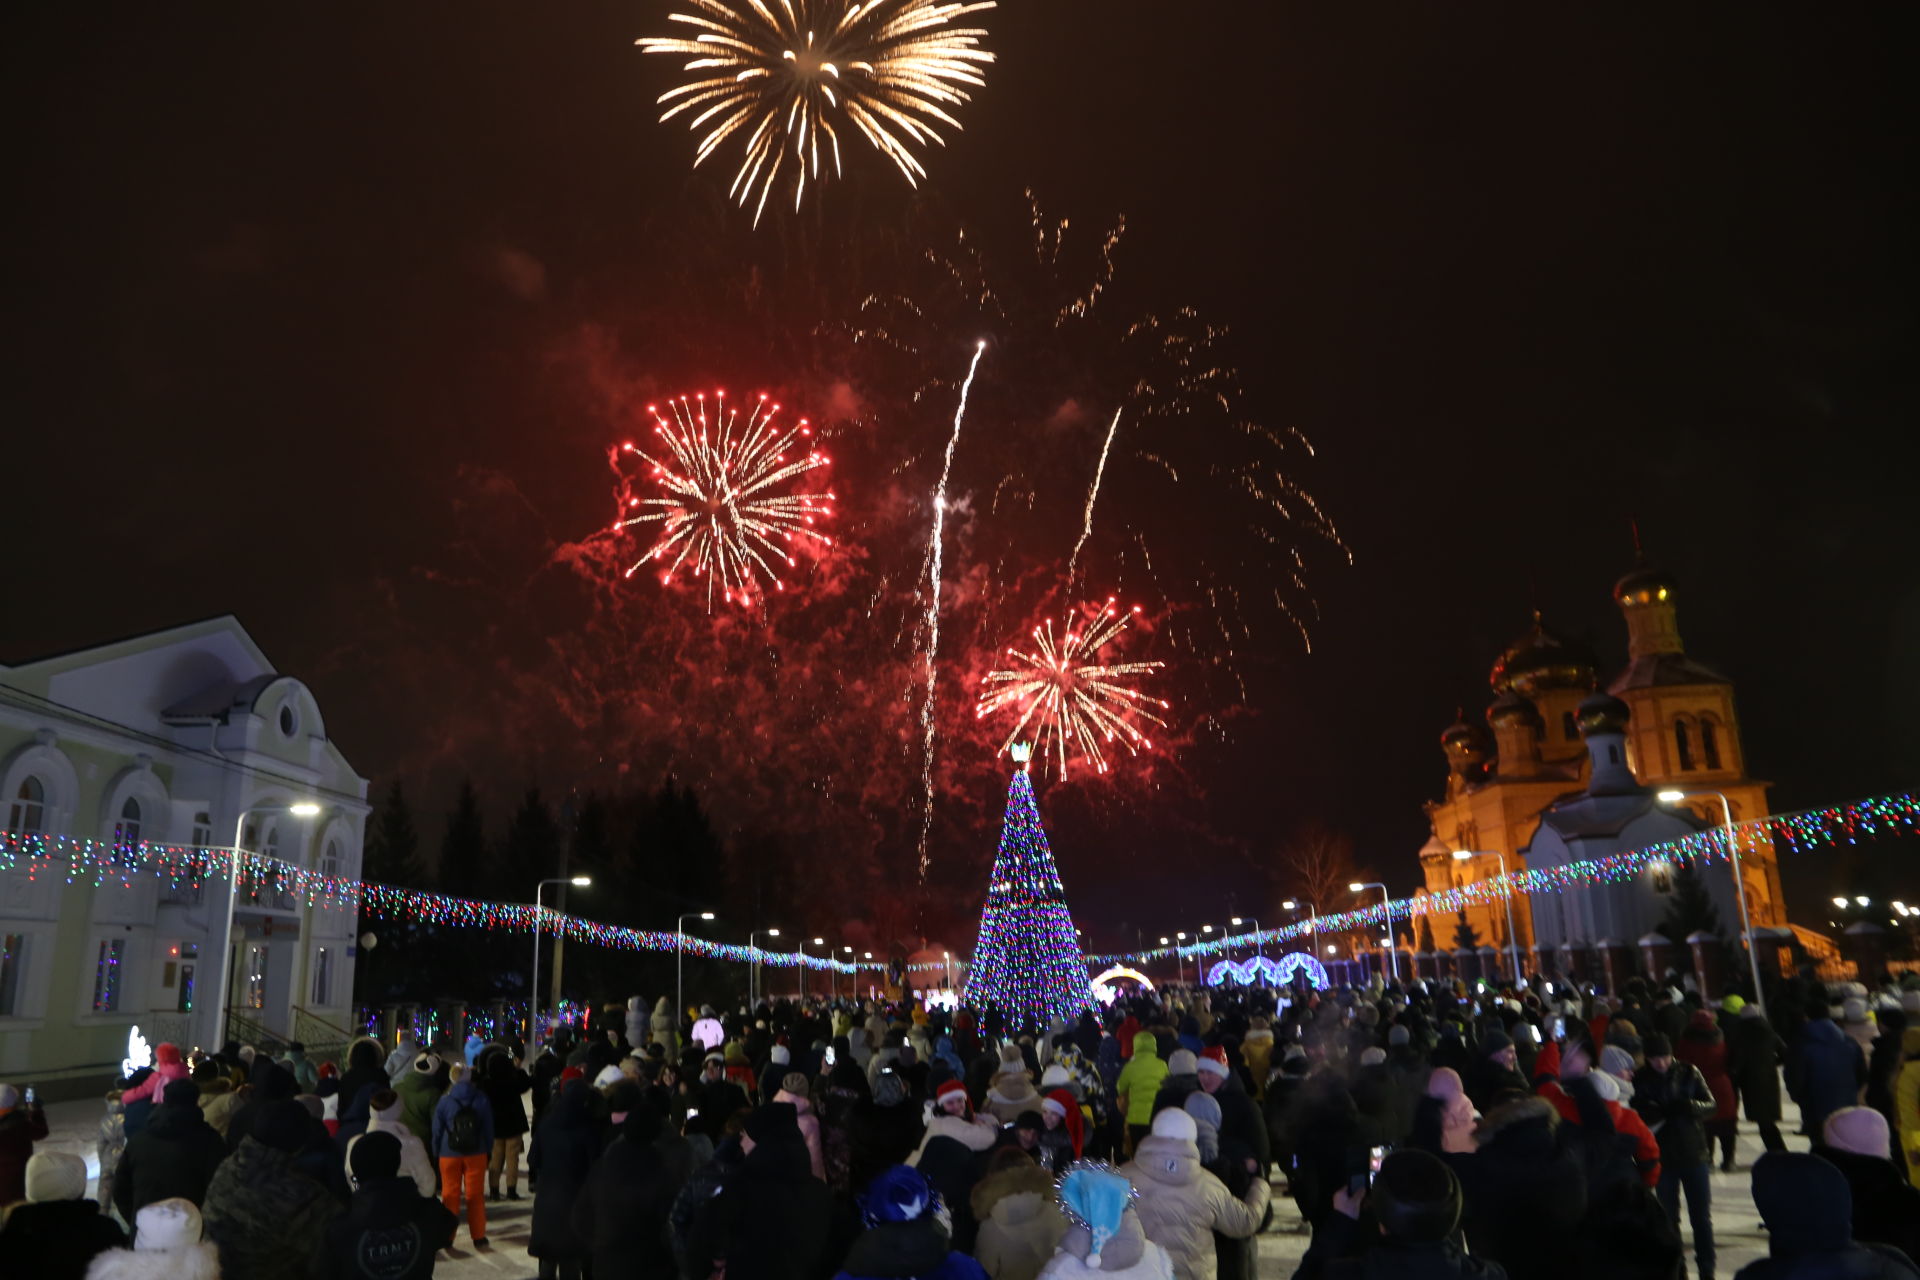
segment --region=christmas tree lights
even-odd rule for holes
[[[1091,1006],[1091,985],[1061,881],[1039,815],[1026,762],[1029,751],[1023,744],[1013,750],[1021,766],[1010,783],[1006,814],[964,996],[966,1003],[977,1010],[997,1009],[1011,1027],[1041,1029],[1055,1019],[1070,1020]]]

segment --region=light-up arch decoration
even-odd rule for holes
[[[1277,962],[1266,956],[1255,957],[1243,962],[1220,960],[1207,973],[1207,984],[1211,986],[1226,985],[1229,981],[1239,985],[1251,985],[1263,979],[1270,985],[1281,986],[1290,985],[1298,973],[1304,971],[1311,986],[1317,990],[1327,990],[1331,985],[1324,966],[1311,954],[1296,952],[1286,955]]]
[[[1137,970],[1123,966],[1115,966],[1098,975],[1091,984],[1092,993],[1103,1005],[1111,1005],[1119,994],[1112,983],[1122,980],[1130,981],[1149,991],[1154,989],[1151,980]]]

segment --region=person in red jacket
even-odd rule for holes
[[[1702,1124],[1709,1143],[1708,1157],[1711,1164],[1711,1146],[1717,1140],[1724,1155],[1719,1168],[1724,1172],[1733,1172],[1737,1117],[1737,1096],[1728,1068],[1728,1052],[1724,1036],[1712,1012],[1706,1009],[1695,1009],[1690,1016],[1688,1026],[1675,1045],[1675,1057],[1700,1071],[1716,1102],[1715,1113]]]
[[[1581,1124],[1578,1103],[1559,1083],[1584,1077],[1589,1078],[1600,1095],[1617,1131],[1634,1139],[1635,1163],[1643,1182],[1650,1188],[1657,1186],[1661,1170],[1659,1144],[1639,1114],[1619,1102],[1617,1085],[1605,1073],[1592,1070],[1589,1050],[1584,1044],[1570,1043],[1563,1049],[1550,1044],[1535,1063],[1536,1078],[1544,1069],[1540,1061],[1552,1052],[1558,1060],[1557,1078],[1542,1083],[1537,1090],[1538,1095],[1550,1101],[1566,1123]]]

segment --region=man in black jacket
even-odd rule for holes
[[[348,1213],[327,1226],[311,1273],[320,1280],[428,1280],[433,1274],[437,1250],[451,1245],[459,1221],[439,1200],[421,1195],[411,1178],[400,1177],[401,1146],[391,1133],[377,1131],[360,1137],[350,1155],[354,1191]]]
[[[1270,1138],[1264,1118],[1256,1104],[1232,1072],[1224,1046],[1208,1046],[1198,1058],[1199,1088],[1214,1097],[1222,1112],[1220,1131],[1223,1142],[1234,1141],[1244,1144],[1258,1164],[1258,1170],[1263,1171],[1270,1165],[1272,1157]]]
[[[141,1208],[164,1199],[182,1197],[198,1206],[203,1202],[215,1170],[228,1154],[225,1140],[206,1120],[199,1105],[199,1088],[190,1078],[169,1082],[146,1128],[128,1140],[112,1179],[112,1203],[125,1221],[132,1222]]]
[[[1671,1042],[1664,1033],[1653,1032],[1643,1037],[1646,1069],[1635,1075],[1632,1105],[1656,1137],[1661,1151],[1661,1173],[1657,1190],[1663,1208],[1677,1227],[1680,1193],[1684,1187],[1699,1280],[1712,1280],[1715,1271],[1710,1199],[1710,1148],[1703,1123],[1715,1111],[1716,1103],[1709,1086],[1696,1067],[1674,1060]]]

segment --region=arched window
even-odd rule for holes
[[[1683,717],[1674,721],[1674,735],[1678,768],[1683,771],[1692,771],[1695,767],[1692,736],[1688,722]]]
[[[135,798],[130,797],[124,802],[119,820],[116,824],[114,838],[115,847],[122,850],[131,850],[139,844],[141,839],[142,817],[140,806]]]
[[[1699,724],[1699,731],[1701,752],[1706,768],[1716,770],[1722,768],[1716,722],[1710,718],[1703,718]]]
[[[193,820],[191,843],[195,849],[205,849],[213,844],[213,834],[212,821],[209,813],[205,811],[195,813]]]
[[[341,864],[339,846],[335,840],[327,840],[318,869],[321,875],[330,879],[339,877]]]
[[[16,834],[30,834],[42,832],[45,826],[46,786],[37,776],[30,775],[23,779],[16,796],[10,804],[7,831]]]

